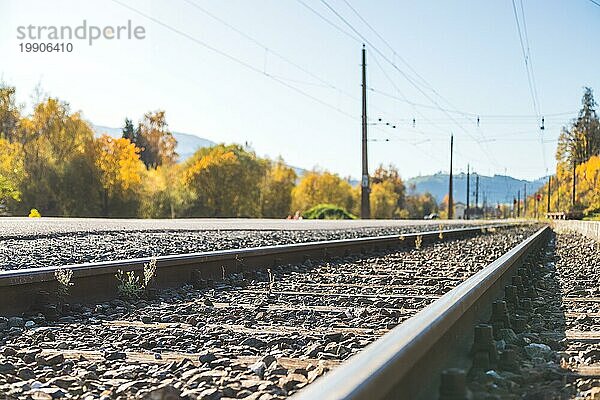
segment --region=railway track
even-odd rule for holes
[[[223,253],[201,256],[205,275],[191,274],[197,266],[186,257],[159,259],[155,284],[173,286],[173,280],[158,279],[179,268],[188,270],[187,277],[195,277],[196,290],[190,285],[174,290],[160,291],[155,299],[105,301],[94,305],[65,304],[61,317],[41,313],[9,318],[4,323],[11,328],[3,330],[0,390],[15,398],[31,396],[110,398],[167,398],[181,394],[193,398],[276,398],[291,395],[380,338],[513,247],[531,233],[533,228],[490,227],[408,235],[348,240],[315,244],[312,249],[305,244],[290,246],[293,251],[284,254],[296,264],[284,264],[281,248],[248,249]],[[32,271],[12,271],[4,273],[6,288],[15,286],[31,296],[32,290],[52,290],[56,280],[47,269]],[[72,298],[80,295],[74,290],[79,286],[92,290],[86,283],[95,278],[100,282],[111,277],[114,286],[114,272],[119,268],[140,268],[147,260],[135,260],[125,264],[103,263],[110,272],[88,266],[73,266]],[[267,266],[282,263],[267,270],[251,270],[252,266]],[[213,274],[225,279],[211,281]],[[362,255],[350,254],[358,251],[368,252]]]
[[[600,396],[600,327],[599,244],[574,234],[554,235],[548,228],[516,227],[505,229],[491,228],[428,233],[315,244],[314,257],[306,258],[309,244],[295,246],[283,256],[280,248],[244,249],[246,262],[239,269],[240,253],[217,254],[220,263],[235,262],[221,269],[221,280],[194,275],[196,288],[188,285],[176,290],[159,291],[156,298],[108,301],[93,305],[65,304],[61,318],[50,322],[42,313],[0,320],[0,392],[8,398],[203,398],[210,399],[233,398],[266,399],[292,397],[302,399],[422,398],[427,399],[594,399]],[[195,271],[188,257],[178,257],[163,264],[164,269],[180,263]],[[126,267],[133,268],[149,260],[127,261]],[[284,256],[296,260],[303,253],[302,262],[286,264]],[[214,264],[214,255],[202,258],[208,267]],[[89,269],[83,269],[79,279],[93,276]],[[265,257],[273,266],[264,270]]]

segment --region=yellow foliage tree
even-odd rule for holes
[[[348,182],[337,175],[326,172],[311,171],[304,174],[298,185],[292,191],[292,209],[303,211],[319,204],[331,204],[345,208],[347,210],[351,210],[355,203],[354,193],[351,186]]]
[[[21,197],[20,186],[25,177],[25,173],[23,159],[23,151],[21,146],[17,143],[11,143],[7,140],[0,137],[0,206],[8,207],[9,203],[19,201]]]
[[[137,191],[142,180],[143,166],[139,158],[140,149],[127,139],[121,138],[114,138],[107,135],[103,135],[95,141],[96,149],[96,165],[100,174],[100,181],[103,189],[102,194],[102,210],[104,215],[108,216],[111,212],[110,208],[112,201],[116,199],[125,200],[132,194]]]
[[[189,215],[212,217],[257,217],[261,215],[260,188],[265,176],[267,166],[265,161],[256,157],[255,153],[238,145],[227,145],[221,144],[213,147],[200,149],[182,168],[182,178],[185,189],[189,192],[188,196],[190,200],[187,211]]]
[[[292,198],[291,194],[297,178],[295,171],[286,165],[281,158],[274,162],[270,162],[266,175],[264,184],[262,188],[262,200],[261,205],[263,217],[274,218],[282,218],[290,213]]]
[[[181,185],[180,172],[180,164],[166,164],[153,169],[145,170],[140,210],[140,216],[146,218],[163,218],[167,217],[174,218],[179,214],[183,201],[183,193],[180,189]]]
[[[398,209],[398,201],[399,195],[395,191],[394,185],[391,181],[387,180],[377,183],[373,183],[371,187],[370,199],[371,215],[372,218],[381,219],[390,219],[394,217]]]

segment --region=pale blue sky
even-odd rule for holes
[[[302,2],[353,36],[358,36],[319,0],[175,0],[165,1],[118,0],[133,8],[195,39],[182,36],[111,0],[93,1],[0,0],[0,77],[17,88],[20,101],[30,103],[30,95],[39,81],[47,93],[67,101],[94,124],[119,127],[126,116],[137,121],[146,110],[165,109],[171,130],[191,133],[219,142],[250,142],[259,155],[281,156],[292,165],[308,168],[316,166],[353,177],[360,176],[360,42],[341,32],[304,6]],[[431,1],[347,1],[392,46],[394,52],[356,16],[344,0],[325,1],[373,44],[399,71],[367,44],[369,97],[369,116],[372,122],[382,119],[397,124],[397,129],[370,126],[370,137],[379,140],[368,143],[371,171],[380,163],[395,163],[405,178],[449,169],[449,132],[455,133],[455,173],[465,169],[468,162],[482,174],[506,173],[519,178],[536,178],[554,169],[554,150],[560,129],[579,109],[583,85],[593,87],[600,98],[600,8],[587,0],[522,0],[541,115],[545,115],[545,131],[541,132],[531,98],[511,0]],[[91,46],[82,41],[73,41],[74,51],[69,54],[21,54],[16,30],[18,25],[80,25],[83,19],[97,26],[125,24],[129,20],[146,28],[146,40],[98,41]],[[440,111],[432,101],[443,107],[480,115],[479,128],[474,117]],[[194,3],[254,40],[244,36],[190,4]],[[197,40],[243,62],[246,67],[202,45]],[[384,94],[406,99],[420,105],[411,105]],[[520,0],[514,0],[521,19]],[[418,83],[416,89],[403,75]]]

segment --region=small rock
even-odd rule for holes
[[[298,386],[307,383],[307,379],[304,375],[292,373],[280,379],[280,386],[289,391],[290,390],[294,389]]]
[[[117,351],[115,352],[108,352],[104,353],[104,356],[105,360],[112,361],[117,360],[126,359],[127,357],[126,353]]]
[[[259,361],[254,364],[250,365],[249,368],[252,371],[262,379],[264,376],[265,371],[267,367],[263,361]]]
[[[199,356],[198,360],[203,363],[210,363],[216,360],[217,358],[213,353],[209,352],[207,352],[207,353],[199,355]]]
[[[6,347],[2,353],[3,355],[7,357],[14,356],[18,353],[17,352],[14,348],[10,347]]]
[[[25,380],[27,380],[34,379],[36,375],[35,374],[35,373],[32,368],[27,367],[23,367],[25,368],[21,368],[17,373],[17,376],[22,379]]]
[[[142,397],[145,400],[176,400],[181,398],[181,390],[174,386],[170,384],[165,384],[153,389],[148,392]]]
[[[3,375],[9,374],[13,374],[15,370],[15,365],[9,362],[3,362],[5,363],[0,363],[0,374]]]
[[[263,357],[262,360],[266,366],[267,367],[269,367],[272,363],[276,361],[276,357],[272,355],[267,355]]]
[[[541,358],[545,360],[549,360],[553,357],[553,353],[550,347],[544,344],[536,343],[532,343],[524,347],[525,352],[531,359],[536,358]]]
[[[59,353],[58,354],[43,356],[45,355],[38,354],[35,359],[36,363],[39,365],[44,366],[51,366],[60,364],[64,362],[64,358],[63,354]]]
[[[241,345],[243,345],[255,348],[261,348],[265,346],[266,346],[266,342],[258,338],[252,337],[250,337],[241,342]]]
[[[8,320],[8,327],[23,327],[25,324],[25,322],[23,318],[19,317],[10,317]]]

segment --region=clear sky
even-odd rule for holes
[[[553,171],[556,140],[561,129],[579,110],[583,86],[591,86],[600,98],[600,7],[587,0],[515,0],[523,40],[533,72],[539,111],[535,110],[528,81],[512,0],[399,1],[337,0],[120,0],[86,1],[64,0],[0,0],[0,79],[17,87],[19,100],[30,107],[34,88],[40,83],[45,92],[69,102],[73,110],[82,110],[85,118],[98,125],[119,127],[126,116],[136,121],[148,110],[165,109],[170,128],[220,142],[249,142],[259,155],[281,156],[291,165],[308,168],[317,166],[346,176],[360,177],[361,118],[360,86],[362,35],[367,41],[369,123],[388,122],[397,128],[370,124],[369,160],[371,172],[379,164],[395,163],[404,178],[449,170],[449,133],[455,133],[455,172],[466,170],[467,162],[481,174],[507,174],[520,178],[536,178]],[[20,53],[17,26],[80,26],[84,18],[90,26],[143,25],[147,34],[144,40],[98,40],[90,46],[84,41],[73,39],[74,52],[45,54]],[[545,116],[545,131],[540,131],[540,116]]]

